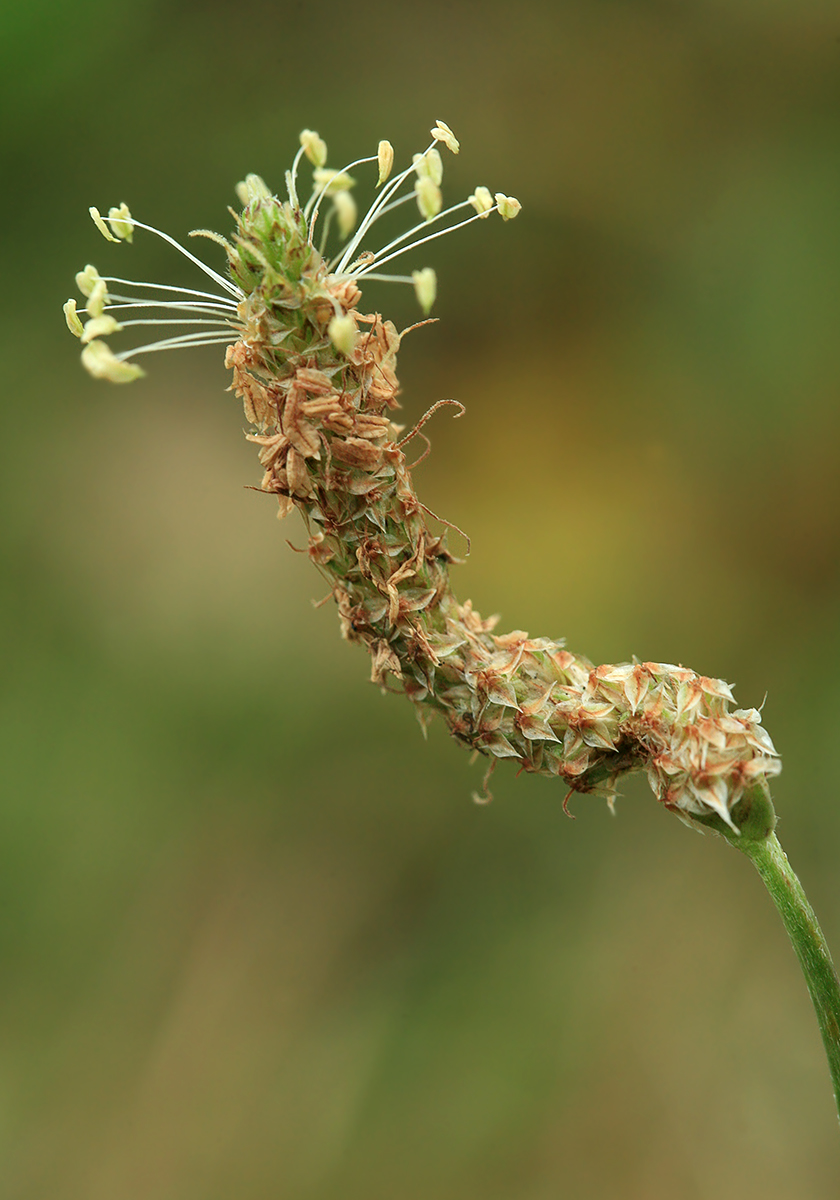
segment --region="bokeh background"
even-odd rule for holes
[[[135,214],[181,238],[193,227],[228,229],[234,182],[253,169],[279,188],[302,126],[322,132],[334,166],[390,138],[405,159],[439,116],[461,137],[462,155],[447,159],[446,195],[458,199],[479,183],[520,196],[517,223],[483,222],[417,257],[440,274],[439,323],[408,338],[400,359],[407,420],[441,397],[458,396],[468,416],[435,418],[433,455],[418,471],[423,499],[472,535],[473,555],[456,573],[457,591],[510,626],[559,637],[598,662],[659,658],[735,681],[742,705],[760,705],[786,765],[775,791],[783,841],[840,953],[840,813],[837,753],[840,571],[840,19],[835,0],[558,0],[551,3],[220,3],[28,0],[0,15],[4,276],[0,455],[2,652],[0,691],[0,1159],[6,1200],[790,1200],[829,1200],[840,1191],[840,1140],[815,1020],[789,944],[750,864],[717,839],[694,835],[657,807],[643,781],[631,781],[613,819],[600,801],[578,797],[567,820],[557,784],[498,770],[489,808],[469,800],[483,773],[434,725],[425,744],[410,706],[369,686],[366,656],[343,643],[317,574],[284,543],[301,539],[249,485],[259,474],[216,350],[150,357],[148,379],[122,390],[86,378],[60,312],[76,271],[92,259],[103,271],[202,286],[162,243],[139,235],[133,248],[105,246],[86,214],[126,199]],[[382,287],[368,298],[404,326],[417,318],[412,296]]]

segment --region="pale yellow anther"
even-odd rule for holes
[[[521,210],[521,203],[514,197],[505,195],[501,193],[495,193],[495,200],[499,213],[504,221],[508,221],[514,219]]]
[[[99,279],[95,284],[88,298],[86,308],[87,313],[93,318],[101,317],[103,315],[105,306],[109,298],[105,282]]]
[[[394,158],[394,150],[392,144],[386,140],[379,141],[377,159],[378,157],[379,175],[377,186],[379,186],[387,180],[390,175],[393,166]]]
[[[352,356],[359,337],[357,326],[352,316],[346,314],[333,317],[328,326],[328,335],[335,348],[348,357]]]
[[[123,327],[112,317],[108,315],[101,315],[90,319],[85,323],[81,339],[84,344],[89,344],[96,338],[108,336],[113,333],[121,331]]]
[[[437,285],[436,272],[431,268],[413,271],[412,276],[416,297],[423,311],[427,315],[434,303],[436,297]]]
[[[460,144],[452,131],[447,124],[439,120],[431,131],[431,136],[437,141],[443,142],[453,154],[458,154],[460,149]]]
[[[83,271],[77,273],[75,277],[75,281],[79,289],[85,297],[90,297],[95,287],[101,280],[98,270],[92,265],[88,264]]]
[[[427,165],[427,172],[429,176],[438,186],[442,183],[443,173],[443,162],[439,152],[436,148],[431,148],[426,155]]]
[[[419,178],[427,177],[432,179],[435,184],[440,186],[443,176],[443,163],[438,150],[434,147],[422,154],[417,153],[412,156],[412,163],[416,173]]]
[[[128,383],[142,376],[146,373],[135,364],[119,360],[113,353],[106,343],[101,341],[94,341],[85,347],[81,355],[83,366],[94,378],[105,379],[115,383]]]
[[[63,310],[69,330],[78,338],[82,337],[84,330],[82,323],[77,313],[77,307],[76,300],[71,298],[63,305]]]
[[[238,199],[243,208],[253,202],[271,197],[271,192],[264,180],[258,174],[248,174],[245,180],[236,184],[235,191]]]
[[[327,159],[327,146],[324,140],[314,131],[306,129],[300,132],[300,143],[308,160],[317,168],[323,168]]]
[[[316,168],[313,174],[314,181],[318,189],[325,189],[325,194],[331,196],[340,191],[345,191],[355,186],[355,180],[345,172],[326,168]]]
[[[340,234],[342,239],[346,239],[355,227],[357,219],[357,206],[351,194],[347,191],[339,191],[333,198],[333,205],[337,217]]]
[[[469,202],[480,216],[486,217],[494,206],[494,198],[487,187],[479,186],[469,198]]]
[[[127,205],[123,202],[119,207],[112,207],[109,211],[108,222],[112,231],[116,237],[129,243],[133,241],[134,228],[130,212]]]
[[[442,207],[442,195],[439,187],[429,175],[421,175],[415,183],[415,193],[419,211],[426,220],[430,220],[440,212]]]
[[[90,206],[89,212],[97,228],[106,240],[112,242],[117,242],[119,239],[114,236],[108,227],[97,208]]]

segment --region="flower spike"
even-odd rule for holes
[[[418,436],[429,445],[421,428],[439,408],[459,402],[440,399],[407,434],[391,418],[400,401],[396,364],[402,338],[425,320],[400,333],[392,322],[359,309],[364,278],[411,284],[425,314],[435,300],[436,278],[431,267],[396,276],[382,272],[383,265],[497,211],[506,223],[522,210],[517,198],[483,188],[443,209],[440,142],[455,154],[461,148],[450,127],[438,120],[429,145],[394,176],[391,143],[381,140],[377,153],[332,170],[320,135],[305,129],[286,179],[288,200],[277,198],[259,176],[250,175],[236,189],[242,207],[231,239],[210,235],[226,254],[226,275],[213,269],[166,234],[134,219],[125,206],[90,213],[106,241],[130,240],[134,229],[149,231],[183,255],[215,285],[212,291],[100,275],[91,265],[76,276],[89,318],[83,324],[73,299],[64,304],[65,323],[82,344],[82,363],[94,377],[124,384],[144,374],[129,356],[191,346],[222,345],[263,469],[260,491],[276,497],[279,518],[299,509],[309,537],[307,554],[330,585],[344,637],[370,651],[372,681],[411,700],[423,728],[437,714],[459,744],[490,761],[479,803],[491,799],[486,783],[499,759],[513,759],[522,771],[558,778],[568,799],[576,792],[602,796],[612,809],[623,776],[643,771],[658,802],[688,824],[715,829],[752,859],[777,904],[799,955],[818,1016],[840,1107],[840,987],[817,921],[773,833],[776,820],[768,786],[782,766],[756,708],[736,709],[730,686],[677,665],[650,661],[596,666],[555,640],[517,631],[495,634],[496,618],[483,619],[468,600],[459,604],[448,579],[454,558],[438,526],[452,527],[418,500],[405,449]],[[378,247],[372,233],[379,219],[416,198],[423,221]],[[197,327],[115,354],[103,338],[146,325]],[[375,198],[357,225],[349,171],[377,163]],[[304,158],[313,166],[312,193],[300,204],[298,170]],[[319,208],[327,195],[326,216],[318,227]]]
[[[392,677],[417,707],[421,719],[438,712],[458,742],[492,759],[513,758],[526,771],[559,777],[568,789],[615,798],[620,779],[631,770],[644,770],[659,802],[685,819],[734,837],[765,838],[775,823],[768,784],[781,765],[755,709],[735,709],[728,685],[674,665],[653,662],[594,666],[556,641],[516,631],[501,635],[450,590],[447,540],[431,528],[414,488],[404,449],[423,423],[404,438],[390,416],[398,404],[397,355],[402,337],[391,322],[360,310],[361,287],[367,278],[410,284],[425,315],[435,302],[437,279],[430,266],[397,276],[382,272],[387,263],[496,211],[508,223],[522,210],[517,198],[482,187],[448,207],[443,206],[441,144],[456,154],[460,146],[448,125],[436,123],[430,144],[394,175],[391,143],[380,141],[377,154],[332,169],[321,136],[305,129],[287,177],[288,200],[277,198],[259,176],[249,175],[236,191],[242,205],[232,238],[211,235],[228,259],[224,276],[168,236],[133,218],[125,205],[93,218],[107,240],[124,240],[137,228],[161,237],[212,280],[213,290],[179,288],[102,275],[90,265],[76,277],[88,311],[84,324],[72,300],[64,306],[66,323],[83,344],[82,363],[93,376],[126,383],[143,374],[132,357],[164,350],[209,345],[222,346],[264,467],[261,488],[277,497],[280,517],[300,508],[310,532],[309,556],[330,579],[344,635],[368,647],[375,682]],[[383,243],[375,238],[378,220],[415,198],[421,220]],[[359,221],[350,189],[368,164],[376,164],[374,200]],[[153,341],[115,354],[104,339],[150,325],[161,326]],[[312,168],[311,194],[299,203],[298,171],[305,158]]]

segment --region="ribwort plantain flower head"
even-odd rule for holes
[[[125,205],[91,216],[107,241],[130,241],[135,229],[147,230],[166,240],[206,275],[213,289],[187,289],[102,275],[91,265],[76,276],[87,309],[82,315],[72,299],[64,306],[67,325],[83,344],[82,363],[96,377],[125,383],[143,373],[133,360],[142,353],[205,344],[222,345],[264,469],[260,489],[276,498],[280,518],[297,508],[309,532],[308,555],[329,582],[344,636],[369,649],[374,683],[394,680],[415,705],[422,725],[437,713],[459,743],[495,762],[509,757],[525,771],[558,777],[570,792],[599,793],[612,804],[622,775],[644,770],[658,800],[686,821],[759,841],[775,824],[768,784],[781,765],[756,709],[729,709],[734,700],[727,684],[675,665],[652,662],[595,666],[556,641],[517,631],[501,636],[450,588],[446,533],[415,493],[406,450],[436,407],[456,401],[440,401],[406,436],[389,415],[398,405],[397,355],[403,336],[389,320],[360,311],[361,289],[367,279],[411,284],[424,314],[434,304],[437,277],[430,266],[395,276],[382,268],[450,232],[497,212],[506,223],[521,211],[516,198],[480,186],[464,201],[443,208],[444,152],[458,153],[460,146],[449,126],[437,121],[429,144],[395,175],[391,142],[380,140],[376,152],[335,170],[327,166],[328,148],[318,133],[304,129],[280,197],[257,175],[249,175],[235,189],[241,205],[231,239],[201,229],[193,232],[219,243],[228,261],[225,275],[208,266],[172,238],[136,220]],[[126,351],[113,352],[105,338],[145,325],[195,327]],[[402,234],[380,242],[379,220],[406,205],[417,214]],[[370,172],[373,198],[360,220],[357,198],[364,172]],[[312,181],[304,188],[301,170],[305,159]]]

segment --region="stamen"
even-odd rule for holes
[[[379,256],[394,248],[413,235],[459,210],[465,207],[471,207],[469,200],[464,200],[441,212],[429,220],[422,221],[374,253],[374,261],[379,259]],[[457,228],[457,224],[451,228]],[[375,262],[371,262],[372,267]]]
[[[163,301],[142,301],[127,297],[112,295],[111,299],[126,301],[126,303],[110,304],[106,306],[106,310],[129,308],[157,308],[211,315],[216,313],[220,316],[226,313],[232,320],[236,315],[236,309],[201,303],[183,303]]]
[[[206,345],[217,345],[238,341],[240,335],[231,330],[230,334],[224,335],[220,333],[216,335],[209,336],[203,332],[195,334],[186,334],[176,337],[162,340],[116,354],[117,361],[125,361],[140,354],[166,349],[173,349],[181,347],[194,347]]]
[[[228,322],[220,320],[200,319],[184,319],[138,319],[121,322],[121,328],[140,325],[212,325],[236,332]]]
[[[381,266],[392,259],[401,255],[422,245],[445,235],[483,218],[484,214],[476,214],[469,218],[445,229],[429,235],[395,251],[379,261],[377,265]],[[367,273],[367,269],[363,268],[359,271],[354,273],[354,278],[358,279],[364,277]],[[498,206],[494,206],[489,212],[495,211]]]
[[[222,304],[235,308],[236,304],[232,301],[213,293],[182,287],[149,282],[126,279],[118,277],[101,277],[104,281],[125,284],[132,286],[145,287],[208,298]]]
[[[321,187],[317,193],[313,192],[312,198],[308,201],[303,215],[307,217],[312,210],[312,216],[309,225],[309,234],[308,238],[309,244],[313,244],[314,231],[318,216],[321,202],[336,176],[331,175]],[[340,170],[337,175],[345,174],[357,166],[379,161],[377,156],[368,156],[351,162]],[[314,210],[312,207],[314,201]]]
[[[240,299],[244,299],[244,293],[238,288],[200,260],[166,233],[132,218],[116,218],[112,218],[117,223],[129,224],[134,227],[140,228],[159,236],[197,266],[202,271],[220,285],[226,291]]]
[[[350,243],[348,245],[336,269],[338,273],[344,271],[348,262],[350,262],[362,238],[377,217],[381,215],[385,206],[406,179],[417,172],[414,161],[410,166],[394,178],[383,190],[371,206]],[[420,157],[425,157],[435,145],[434,140],[426,149]]]
[[[414,192],[410,192],[389,204],[388,204],[376,214],[370,222],[368,227],[369,229],[382,217],[402,206],[416,199]],[[335,272],[338,264],[345,251],[341,250],[328,265],[329,272]]]
[[[369,229],[381,217],[410,202],[415,200],[415,196],[414,192],[410,192],[384,207],[373,219],[370,223]]]

